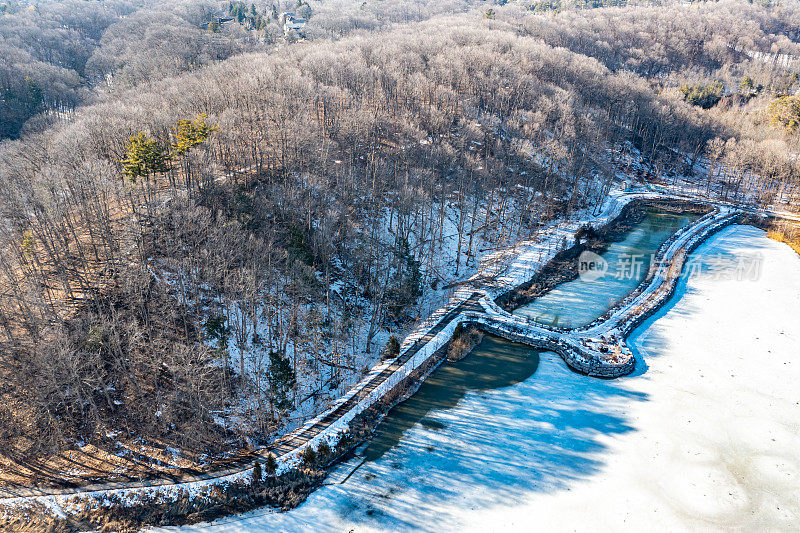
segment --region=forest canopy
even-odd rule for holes
[[[212,455],[264,443],[303,412],[315,412],[357,380],[383,352],[396,354],[398,338],[448,295],[448,285],[474,269],[483,252],[497,250],[531,236],[543,223],[599,208],[616,178],[635,167],[641,179],[660,185],[692,181],[701,194],[760,205],[797,202],[800,182],[795,94],[800,63],[800,7],[733,1],[578,9],[527,2],[354,2],[223,4],[201,2],[49,2],[34,8],[11,0],[0,19],[3,141],[0,145],[0,368],[2,379],[0,451],[13,456],[43,457],[87,441],[109,446],[104,435],[157,441]],[[280,15],[290,7],[307,18],[302,36],[284,32]]]

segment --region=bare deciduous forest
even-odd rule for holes
[[[46,458],[87,443],[112,453],[120,442],[134,441],[175,447],[198,462],[263,442],[324,406],[367,372],[392,334],[400,336],[448,294],[445,286],[473,271],[481,254],[528,238],[542,223],[600,207],[616,174],[638,161],[642,179],[658,184],[690,182],[699,194],[761,205],[797,201],[800,183],[797,126],[800,122],[800,7],[790,3],[726,1],[580,9],[568,2],[367,2],[218,3],[192,0],[170,3],[131,0],[42,2],[0,1],[0,191],[0,368],[2,383],[0,450],[7,466]],[[285,33],[280,14],[292,9],[309,21],[301,33]]]

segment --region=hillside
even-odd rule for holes
[[[130,36],[138,15],[120,3],[116,22],[98,28],[74,86],[93,95],[53,105],[64,112],[0,144],[0,369],[1,375],[0,483],[79,483],[109,474],[143,476],[180,467],[206,469],[229,457],[243,455],[298,426],[342,394],[400,339],[451,295],[454,284],[476,271],[482,259],[533,234],[543,224],[597,210],[614,182],[680,187],[698,196],[759,204],[797,205],[800,183],[798,159],[800,8],[731,1],[555,11],[518,3],[475,9],[469,1],[444,4],[413,19],[365,14],[385,22],[337,29],[337,3],[312,4],[307,36],[295,42],[246,25],[219,35],[193,27],[184,40],[168,38],[180,51],[161,50],[149,59],[168,58],[163,71],[138,63],[150,48]],[[92,467],[64,475],[73,452],[93,455]],[[89,80],[92,67],[97,79],[116,80],[107,89]],[[160,74],[138,79],[132,74],[147,70]]]

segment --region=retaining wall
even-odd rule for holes
[[[520,331],[514,331],[508,327],[501,327],[498,323],[494,323],[484,317],[469,317],[464,321],[464,325],[474,326],[485,332],[505,339],[514,342],[527,345],[537,349],[552,351],[558,354],[568,366],[580,373],[595,377],[614,378],[626,375],[633,371],[635,364],[635,359],[631,357],[619,364],[607,361],[602,361],[595,356],[585,352],[578,346],[558,340],[533,336]]]

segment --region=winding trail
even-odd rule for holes
[[[36,502],[64,507],[85,498],[104,498],[112,495],[159,494],[168,497],[183,489],[194,490],[213,484],[248,480],[255,460],[265,460],[268,454],[275,454],[281,472],[299,464],[301,454],[309,446],[318,446],[321,441],[335,443],[353,418],[400,387],[407,386],[412,373],[436,357],[451,338],[458,324],[471,325],[509,340],[556,352],[575,370],[592,376],[619,377],[632,371],[636,360],[623,341],[629,332],[667,300],[672,294],[688,254],[706,238],[738,219],[742,211],[723,205],[675,233],[659,250],[645,279],[636,289],[601,318],[585,327],[569,330],[544,327],[504,311],[494,302],[499,292],[528,280],[561,249],[548,243],[546,255],[539,240],[538,260],[532,260],[535,247],[510,264],[492,263],[489,277],[483,270],[458,289],[448,305],[434,314],[404,341],[399,355],[391,361],[377,365],[364,379],[322,414],[269,447],[211,473],[199,473],[188,470],[176,476],[140,481],[105,482],[78,487],[52,488],[0,488],[0,505],[9,506]],[[635,198],[671,198],[653,194],[621,194],[611,199],[611,205],[602,216],[607,221],[616,216],[624,205]],[[579,221],[556,227],[549,233],[550,242],[561,240],[587,221]]]

